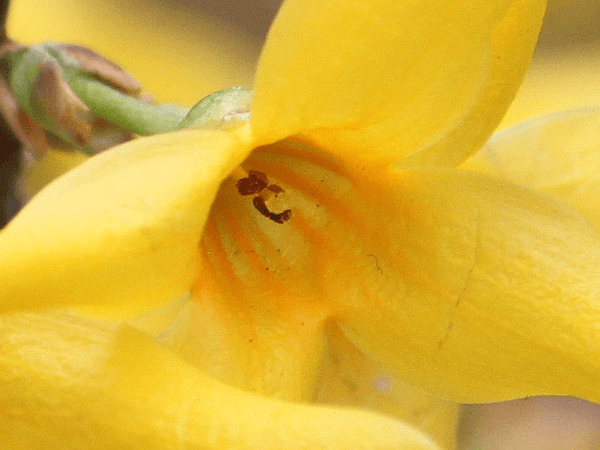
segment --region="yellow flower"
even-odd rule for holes
[[[288,0],[271,29],[257,72],[251,118],[223,122],[218,129],[181,131],[140,139],[95,157],[41,191],[0,235],[1,348],[0,359],[0,435],[15,448],[321,448],[436,448],[435,443],[411,427],[373,413],[305,404],[314,398],[328,348],[348,340],[400,378],[452,402],[485,402],[545,393],[574,395],[598,402],[598,342],[600,237],[594,227],[561,203],[536,192],[480,174],[452,169],[480,147],[500,120],[520,82],[532,52],[545,2],[534,0],[456,2],[433,0]],[[63,307],[76,307],[90,318],[63,312],[16,314],[17,310]],[[172,348],[168,350],[122,321],[144,313],[132,323]],[[181,298],[160,312],[149,312]]]

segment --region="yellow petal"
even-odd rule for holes
[[[244,163],[244,168],[262,172],[285,191],[269,200],[269,208],[275,212],[290,209],[292,218],[280,225],[254,210],[252,199],[238,194],[233,179],[222,183],[203,237],[202,253],[213,270],[194,289],[231,302],[231,316],[241,303],[240,320],[258,317],[270,324],[272,314],[302,330],[302,315],[294,316],[294,311],[324,313],[339,322],[354,343],[400,378],[437,395],[459,403],[489,401],[536,394],[569,394],[600,401],[597,383],[600,373],[599,321],[600,237],[594,227],[561,203],[520,187],[466,171],[436,169],[370,173],[358,171],[339,159],[289,140],[255,150]],[[201,309],[211,316],[207,301]],[[288,326],[281,333],[292,333]]]
[[[454,166],[482,145],[497,126],[514,97],[528,68],[532,52],[537,40],[537,34],[543,14],[542,2],[533,2],[526,0],[513,2],[505,16],[498,24],[492,37],[493,52],[494,56],[484,91],[481,95],[477,104],[473,106],[457,127],[435,144],[416,154],[412,155],[402,162],[404,167],[424,165]]]
[[[136,140],[97,156],[58,179],[37,195],[0,234],[0,310],[19,308],[38,308],[59,305],[99,305],[98,313],[124,317],[142,313],[171,301],[187,292],[198,275],[197,248],[205,221],[220,182],[242,161],[250,150],[247,141],[248,129],[244,126],[228,132],[204,131],[184,131]]]
[[[397,161],[407,155],[425,150],[446,137],[451,141],[441,152],[454,151],[455,141],[463,138],[467,141],[453,157],[431,155],[426,159],[447,164],[454,163],[473,150],[472,146],[484,139],[501,116],[516,88],[530,56],[545,2],[536,0],[456,2],[433,0],[413,0],[409,1],[377,0],[366,3],[360,0],[308,1],[288,0],[283,5],[271,29],[259,63],[256,79],[252,122],[258,142],[267,143],[303,131],[319,145],[346,158],[361,159],[383,164]],[[464,120],[469,127],[460,128]]]
[[[248,450],[341,449],[357,448],[377,450],[392,449],[422,450],[438,448],[431,440],[412,428],[382,416],[360,411],[282,402],[242,391],[213,380],[184,362],[143,334],[125,326],[116,328],[64,315],[15,314],[0,318],[2,352],[0,356],[0,438],[4,447],[16,450],[89,449],[157,449]]]
[[[195,288],[193,301],[184,308],[173,322],[159,337],[159,341],[173,349],[176,354],[214,378],[240,388],[263,394],[269,397],[295,401],[311,401],[314,396],[325,347],[324,332],[329,310],[317,302],[290,295],[273,297],[260,294],[260,287],[256,295],[249,295],[239,288],[252,280],[227,279],[230,270],[219,265],[201,272],[200,287]],[[269,291],[266,285],[262,290]]]
[[[360,252],[340,241],[333,254],[344,261],[344,281],[336,283],[334,277],[324,282],[332,299],[339,299],[339,320],[353,342],[412,383],[442,397],[463,403],[487,402],[538,394],[566,394],[599,402],[600,352],[600,236],[594,227],[563,204],[528,190],[476,174],[454,170],[403,171],[388,180],[379,173],[381,184],[367,189],[372,195],[367,215],[372,218],[372,228],[362,239]],[[369,256],[374,269],[366,279],[365,267]]]
[[[181,297],[161,308],[154,309],[147,313],[137,316],[126,321],[127,324],[143,332],[156,338],[162,334],[177,318],[188,305],[191,300],[191,296],[189,292]]]
[[[464,163],[464,168],[497,176],[523,186],[530,187],[556,197],[574,207],[600,228],[600,210],[598,199],[600,192],[600,107],[567,111],[539,118],[499,134],[486,145],[487,146]]]

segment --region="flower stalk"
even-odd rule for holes
[[[78,46],[48,42],[25,49],[21,48],[8,54],[10,72],[9,83],[20,106],[27,115],[46,130],[71,146],[80,147],[94,154],[96,149],[85,146],[91,138],[93,122],[99,120],[105,121],[122,130],[139,135],[149,135],[184,128],[209,128],[221,126],[222,122],[230,122],[247,116],[251,93],[237,87],[212,94],[202,100],[189,111],[174,105],[153,105],[146,95],[141,95],[141,85],[119,67],[88,49]]]
[[[85,103],[89,108],[91,113],[125,129],[140,135],[149,135],[161,132],[171,131],[177,128],[181,120],[181,114],[177,114],[175,110],[168,110],[123,93],[87,75],[77,74],[68,78],[70,87]]]

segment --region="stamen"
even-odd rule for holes
[[[264,200],[262,196],[258,196],[253,199],[253,204],[255,208],[264,216],[277,223],[282,224],[289,220],[291,217],[291,210],[289,209],[285,210],[281,213],[277,214],[271,212],[266,205]]]
[[[236,184],[236,187],[239,193],[244,196],[254,194],[260,192],[268,186],[268,180],[265,174],[261,172],[250,170],[248,176],[244,178],[239,179]]]
[[[289,220],[292,214],[290,208],[278,214],[271,212],[266,204],[272,197],[284,192],[284,189],[277,185],[269,183],[267,176],[262,172],[250,170],[247,173],[243,168],[239,167],[232,172],[231,177],[237,179],[236,188],[239,194],[244,196],[261,193],[253,199],[253,207],[264,216],[277,223],[282,224]]]

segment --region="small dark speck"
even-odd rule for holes
[[[381,273],[383,273],[383,271],[379,265],[378,257],[373,254],[369,254],[366,256],[373,258],[376,266],[377,271]]]

